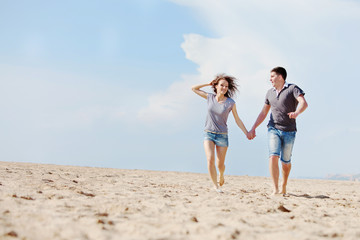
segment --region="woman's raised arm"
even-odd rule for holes
[[[209,94],[204,91],[203,91],[199,89],[207,86],[211,86],[212,85],[212,81],[211,83],[205,84],[195,85],[191,87],[193,88],[191,88],[193,92],[194,92],[200,96],[206,99],[207,99],[207,95]]]

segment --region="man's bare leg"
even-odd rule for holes
[[[282,162],[282,174],[283,178],[282,185],[282,189],[281,194],[285,194],[287,193],[286,189],[287,183],[291,168],[291,163],[286,164]]]
[[[279,188],[278,184],[279,176],[279,168],[278,164],[279,156],[272,155],[269,159],[269,168],[271,177],[273,182],[274,190],[272,194],[275,195],[275,194],[279,194]]]

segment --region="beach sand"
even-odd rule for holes
[[[0,162],[0,239],[24,239],[28,240],[49,239],[152,239],[156,240],[177,239],[351,239],[360,239],[360,183],[348,181],[290,179],[288,186],[289,197],[271,195],[272,190],[270,178],[265,177],[237,176],[225,176],[224,194],[220,194],[213,189],[208,174],[149,171],[67,166],[26,163]]]

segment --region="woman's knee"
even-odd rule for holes
[[[209,165],[215,165],[215,158],[213,156],[209,156],[208,158],[207,156],[207,161]]]
[[[217,167],[220,169],[224,168],[225,166],[224,162],[220,161],[217,162]]]

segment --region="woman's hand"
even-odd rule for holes
[[[210,86],[210,84],[202,84],[198,85],[192,86],[192,91],[196,93],[198,95],[206,99],[207,99],[207,97],[208,93],[204,92],[205,91],[200,90],[200,88],[208,86]]]

